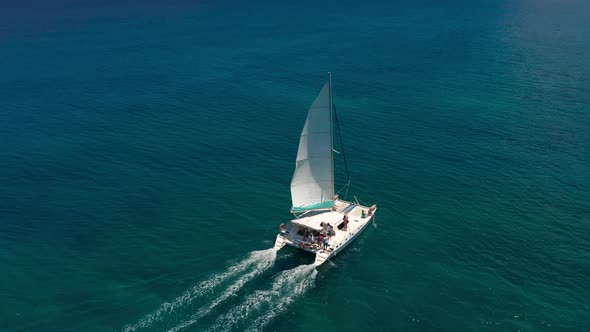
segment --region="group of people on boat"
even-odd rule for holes
[[[319,225],[323,227],[321,231],[309,230],[305,230],[304,233],[303,242],[307,243],[307,244],[312,246],[317,245],[317,247],[327,250],[329,249],[329,242],[331,237],[335,235],[335,232],[332,225],[323,222]]]
[[[326,250],[329,250],[330,246],[329,244],[330,240],[335,234],[334,226],[329,223],[325,222],[321,222],[320,225],[323,229],[320,231],[305,229],[300,229],[297,235],[301,235],[303,238],[299,246],[309,246],[316,249],[319,248]],[[341,230],[347,231],[348,225],[349,220],[347,215],[344,215],[342,223],[337,227]],[[282,230],[284,230],[282,225]]]
[[[320,222],[321,230],[315,230],[304,228],[298,228],[297,235],[300,236],[300,240],[295,240],[295,243],[299,243],[300,249],[309,248],[315,250],[330,250],[330,239],[336,234],[334,226],[326,222]],[[346,213],[342,218],[342,222],[338,224],[338,229],[344,231],[348,231],[349,218]],[[366,218],[372,216],[376,206],[374,205],[366,211],[362,209],[361,218]],[[289,233],[285,224],[280,225],[281,234],[285,235]]]
[[[332,237],[336,234],[333,225],[325,222],[321,222],[320,225],[323,229],[321,231],[309,230],[304,230],[303,242],[313,246],[314,244],[321,248],[325,250],[329,250],[329,242]],[[339,226],[339,229],[346,231],[348,226],[348,216],[344,214],[343,221]]]
[[[320,231],[305,229],[300,229],[296,234],[302,236],[302,239],[299,246],[303,248],[310,247],[314,249],[319,249],[330,250],[330,239],[335,235],[335,231],[333,227],[330,223],[325,223],[323,222],[319,225],[322,226],[322,230]]]

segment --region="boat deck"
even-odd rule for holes
[[[293,220],[289,223],[286,234],[281,239],[277,238],[276,246],[279,248],[286,244],[293,246],[312,253],[321,253],[325,252],[329,257],[332,252],[336,252],[342,249],[358,233],[363,230],[367,223],[372,219],[373,215],[365,214],[364,219],[362,216],[362,211],[368,212],[369,207],[364,206],[341,200],[337,200],[335,203],[336,210],[319,213]],[[322,229],[319,225],[323,221],[329,223],[333,226],[335,234],[328,239],[329,249],[324,251],[322,247],[310,242],[304,242],[303,235],[297,233],[306,230],[318,231]],[[346,214],[348,217],[348,226],[346,230],[341,225]]]
[[[365,215],[365,219],[361,217],[362,211],[363,210],[367,212],[369,208],[364,206],[349,204],[347,201],[346,204],[342,204],[341,206],[337,205],[337,211],[342,213],[349,209],[347,216],[349,220],[347,230],[342,229],[338,229],[338,227],[334,227],[335,235],[330,238],[329,243],[331,248],[337,249],[355,234],[360,231],[363,226],[368,222],[369,222],[372,216]]]

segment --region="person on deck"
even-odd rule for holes
[[[326,249],[327,245],[327,238],[324,232],[321,232],[318,237],[318,245],[324,249]]]
[[[327,237],[324,237],[323,242],[323,246],[324,250],[325,250],[329,249],[329,237],[325,236]]]
[[[320,232],[316,239],[317,240],[317,244],[320,246],[324,245],[323,244],[323,240],[325,236],[323,232]]]
[[[310,240],[310,232],[306,231],[305,230],[305,235],[303,241],[303,242],[308,243]]]
[[[328,223],[328,237],[334,236],[335,234],[335,232],[332,225]]]

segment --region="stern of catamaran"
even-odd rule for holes
[[[286,243],[285,240],[284,235],[283,233],[279,233],[276,237],[275,243],[274,246],[275,251],[277,251],[284,247]]]
[[[322,250],[317,252],[316,255],[314,263],[315,266],[319,266],[329,259],[332,253],[333,252],[330,252]]]

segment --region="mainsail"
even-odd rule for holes
[[[296,163],[296,168],[291,182],[292,212],[300,212],[317,209],[330,209],[333,205],[334,185],[332,118],[331,95],[331,81],[328,81],[324,86],[309,110],[304,127],[301,134]]]

